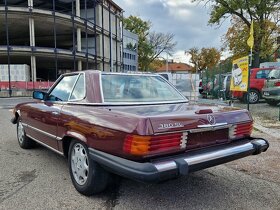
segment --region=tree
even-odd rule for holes
[[[154,71],[159,68],[165,65],[166,65],[166,61],[158,59],[156,59],[150,63],[149,68],[150,70]]]
[[[260,61],[260,56],[262,53],[262,43],[269,37],[274,35],[275,29],[271,28],[272,29],[271,33],[265,33],[268,29],[268,23],[274,23],[278,26],[280,16],[279,14],[280,8],[280,4],[279,0],[192,0],[195,2],[205,2],[210,3],[211,7],[211,13],[209,21],[210,24],[216,24],[220,25],[226,18],[235,16],[247,26],[247,30],[249,30],[252,21],[254,21],[254,28],[256,32],[254,35],[254,49],[253,47],[254,55],[253,66],[258,68]]]
[[[149,29],[150,31],[151,24],[149,21],[145,21],[138,17],[132,15],[127,18],[123,18],[124,28],[138,35],[139,40],[138,43],[138,54],[139,70],[143,70],[144,66],[146,66],[146,62],[145,57],[147,57],[151,55],[153,51],[151,46],[148,41]]]
[[[247,47],[247,42],[249,31],[247,25],[242,21],[238,18],[237,17],[233,17],[231,22],[231,26],[227,31],[223,39],[224,43],[224,47],[227,48],[231,51],[233,55],[233,59],[239,58],[247,55],[249,50],[250,50],[248,45]],[[277,44],[277,34],[279,34],[280,30],[280,29],[275,23],[271,22],[267,22],[266,25],[267,30],[265,31],[265,35],[260,47],[260,61],[273,61],[273,56],[279,47]],[[255,30],[254,33],[259,33],[260,29],[259,25],[254,25]],[[276,34],[274,35],[270,35],[274,33]]]
[[[187,51],[191,56],[190,62],[194,65],[194,70],[202,71],[203,70],[212,68],[217,65],[220,60],[221,56],[221,53],[215,48],[202,48],[200,51],[198,48],[194,47]]]
[[[150,64],[164,52],[170,54],[171,54],[176,44],[173,40],[175,35],[169,33],[165,34],[164,33],[150,32],[151,25],[151,21],[145,21],[138,17],[134,16],[129,16],[128,18],[124,18],[124,27],[131,32],[135,33],[139,36],[138,51],[138,55],[139,69],[143,71],[149,70]]]
[[[144,71],[148,70],[152,67],[149,65],[163,53],[163,52],[168,54],[171,55],[175,46],[176,46],[176,42],[173,42],[174,34],[169,33],[165,34],[163,33],[151,32],[148,37],[148,42],[151,47],[152,51],[152,52],[148,54],[143,57],[143,63],[142,61]]]

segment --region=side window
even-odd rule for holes
[[[264,70],[260,70],[262,71],[258,71],[256,75],[256,78],[259,79],[265,79],[267,76],[267,72]]]
[[[71,75],[69,76],[64,76],[60,81],[54,88],[51,92],[48,97],[48,100],[55,101],[68,101],[68,99],[70,95],[76,80],[77,80],[78,76],[79,75]]]
[[[84,74],[81,74],[75,86],[71,96],[70,99],[71,100],[80,100],[84,98],[85,96],[85,83]]]

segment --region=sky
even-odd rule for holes
[[[185,51],[193,47],[198,47],[199,49],[203,47],[215,47],[219,49],[222,45],[221,37],[226,33],[229,24],[229,20],[225,21],[221,26],[212,26],[208,25],[210,10],[209,6],[206,6],[202,3],[192,3],[192,0],[112,0],[117,4],[125,11],[123,16],[127,17],[131,15],[137,16],[144,20],[150,20],[152,23],[152,31],[167,33],[172,33],[175,35],[174,39],[177,43],[173,56],[174,61],[179,62],[184,62],[189,63],[189,56],[185,55]]]

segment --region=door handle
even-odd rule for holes
[[[55,111],[51,113],[54,115],[59,115],[59,112]]]

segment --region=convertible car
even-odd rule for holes
[[[269,144],[265,139],[251,137],[253,126],[252,118],[248,111],[226,106],[192,105],[182,94],[160,75],[148,74],[107,73],[93,70],[78,72],[62,75],[47,92],[34,91],[33,95],[34,101],[17,105],[14,109],[12,122],[17,125],[17,136],[20,147],[27,149],[38,143],[68,158],[70,175],[73,183],[77,191],[85,195],[90,195],[103,191],[111,181],[114,174],[145,182],[158,182],[178,177],[182,175],[187,175],[191,172],[214,166],[251,155],[256,155],[267,150]]]

